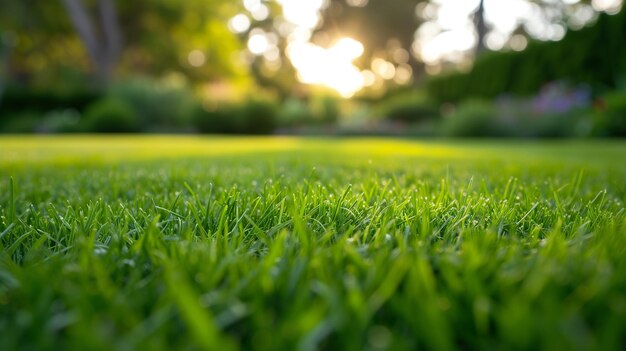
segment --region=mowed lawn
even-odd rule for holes
[[[393,139],[355,139],[162,137],[80,137],[0,137],[0,349],[7,350],[437,350],[621,350],[626,346],[626,142],[416,141]]]

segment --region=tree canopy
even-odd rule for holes
[[[239,40],[227,29],[226,21],[239,7],[234,1],[220,1],[188,0],[183,2],[170,0],[139,0],[128,2],[109,0],[25,0],[17,2],[3,2],[0,6],[0,32],[9,51],[8,74],[15,80],[34,82],[57,82],[88,72],[105,80],[125,74],[159,75],[170,72],[182,72],[192,79],[205,79],[237,74],[242,69],[233,58],[233,54],[240,46]]]

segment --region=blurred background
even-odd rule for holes
[[[619,0],[135,0],[5,0],[0,3],[0,133],[140,133],[387,135],[434,137],[504,137],[535,138],[580,137],[625,137],[626,129],[626,17]]]

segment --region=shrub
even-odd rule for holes
[[[531,41],[526,49],[520,52],[506,51],[485,53],[474,62],[472,69],[467,72],[457,72],[433,77],[426,82],[426,88],[431,96],[439,102],[456,102],[469,98],[492,98],[506,92],[521,95],[531,95],[540,89],[547,82],[565,79],[575,82],[584,82],[596,88],[615,87],[619,85],[618,78],[626,74],[626,52],[623,48],[623,34],[626,30],[626,10],[622,10],[618,15],[599,14],[596,24],[577,30],[569,30],[562,40],[555,42]]]
[[[495,106],[497,110],[498,120],[501,126],[506,126],[506,130],[510,131],[510,136],[521,137],[548,138],[577,137],[588,136],[590,132],[589,110],[591,103],[591,96],[589,88],[585,85],[571,86],[562,82],[553,82],[544,86],[538,94],[529,98],[522,98],[509,95],[501,95],[495,101]]]
[[[17,87],[8,87],[2,97],[0,114],[10,115],[24,111],[34,111],[42,114],[54,110],[74,109],[81,111],[100,98],[100,93],[87,89],[68,91],[44,90],[31,88]]]
[[[171,84],[143,79],[134,79],[136,80],[126,81],[113,85],[109,90],[107,95],[112,98],[123,102],[132,108],[143,130],[154,131],[168,131],[179,130],[191,124],[191,117],[190,106],[194,99],[193,93],[183,85],[179,84]]]
[[[521,127],[522,130],[528,130],[528,134],[531,136],[541,138],[563,138],[572,137],[577,134],[577,127],[580,122],[580,114],[578,114],[571,112],[565,113],[548,113],[537,116],[532,123]]]
[[[203,106],[196,106],[193,119],[195,127],[202,133],[239,134],[267,134],[273,132],[276,126],[276,108],[274,104],[265,100],[252,99],[238,105],[233,105],[221,106],[214,108],[207,108]]]
[[[35,130],[40,133],[75,133],[80,131],[80,113],[74,109],[67,109],[63,110],[56,110],[46,113]]]
[[[41,118],[40,114],[34,111],[25,111],[10,115],[5,118],[6,121],[2,124],[1,128],[1,132],[6,133],[15,134],[32,133],[36,131],[37,126],[40,122]]]
[[[304,125],[313,123],[315,117],[305,102],[295,98],[290,98],[282,104],[277,113],[277,125],[283,127],[290,127]]]
[[[82,125],[84,130],[89,132],[106,133],[125,133],[138,132],[140,129],[137,117],[132,108],[125,103],[117,99],[107,98],[98,101],[88,107]]]
[[[461,104],[455,112],[445,118],[442,123],[442,134],[446,136],[457,137],[476,137],[499,136],[504,136],[508,134],[505,130],[504,126],[497,120],[497,112],[494,106],[487,102],[479,100],[470,100]]]
[[[382,104],[382,115],[393,121],[408,123],[418,123],[434,119],[440,115],[436,104],[431,101],[420,94],[412,93],[408,94],[398,95],[390,98]]]
[[[211,134],[220,133],[228,133],[232,134],[237,133],[237,130],[241,130],[243,127],[239,121],[235,120],[236,116],[233,112],[234,109],[230,106],[208,107],[197,104],[194,110],[192,120],[194,125],[199,132]]]
[[[248,134],[269,134],[273,132],[276,127],[276,121],[277,109],[274,103],[273,103],[268,100],[263,100],[251,99],[242,104],[236,111],[237,119],[242,121],[245,127],[243,133]]]
[[[593,126],[594,135],[614,137],[626,137],[626,91],[617,91],[608,94],[599,100],[597,110],[594,114],[593,122],[594,128]]]
[[[341,112],[340,105],[338,99],[328,95],[322,95],[313,97],[310,103],[310,109],[316,121],[325,124],[329,124],[336,123],[338,120]]]

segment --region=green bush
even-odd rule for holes
[[[201,106],[196,106],[193,119],[195,127],[202,133],[233,134],[268,134],[273,132],[276,127],[277,117],[277,108],[271,101],[256,99],[252,99],[243,103],[235,105],[220,106],[215,108],[208,108]]]
[[[595,135],[601,136],[618,137],[626,137],[626,91],[617,91],[606,95],[600,100],[598,110],[595,112],[593,121],[594,125],[593,129]]]
[[[282,104],[277,113],[277,125],[281,127],[291,127],[304,125],[314,123],[315,118],[310,109],[304,101],[294,98],[290,98]]]
[[[88,107],[86,111],[84,120],[82,122],[83,130],[88,132],[107,133],[129,133],[141,131],[138,119],[132,108],[122,101],[112,98],[107,98],[98,101]]]
[[[438,106],[421,94],[413,93],[394,96],[383,102],[381,114],[388,119],[394,121],[408,123],[416,123],[423,122],[435,119],[439,116]]]
[[[43,114],[49,111],[69,109],[75,109],[82,112],[87,106],[99,99],[101,95],[98,92],[87,89],[70,91],[57,91],[53,89],[45,90],[15,86],[7,88],[2,97],[0,115],[10,116],[23,111],[32,111]]]
[[[183,129],[191,124],[192,115],[190,107],[194,99],[194,93],[184,85],[166,83],[144,79],[136,79],[134,80],[121,82],[112,86],[109,90],[107,94],[111,98],[119,100],[123,102],[133,109],[143,130],[150,131],[175,131]]]
[[[579,137],[588,136],[589,132],[587,124],[585,125],[588,120],[585,109],[566,113],[556,113],[540,115],[535,118],[533,122],[525,125],[520,125],[517,130],[522,132],[526,131],[526,135],[539,138],[558,138]]]
[[[451,115],[445,117],[442,122],[441,131],[444,136],[457,137],[476,137],[505,136],[508,134],[503,126],[498,120],[497,115],[497,111],[493,105],[485,101],[479,100],[468,100],[460,105]]]
[[[623,44],[623,35],[626,31],[626,10],[622,10],[618,15],[600,14],[596,24],[576,31],[570,30],[561,41],[553,42],[531,41],[526,49],[521,52],[507,51],[486,53],[477,60],[469,72],[458,72],[432,77],[426,84],[429,95],[439,102],[458,102],[468,98],[492,98],[505,93],[512,93],[518,95],[533,95],[547,82],[565,80],[575,83],[586,83],[596,89],[615,88],[619,85],[619,79],[626,74],[626,51]]]
[[[273,132],[276,127],[276,123],[277,109],[275,104],[268,100],[264,100],[250,99],[243,104],[235,111],[238,115],[237,119],[242,120],[245,127],[244,134],[269,134]]]
[[[80,120],[81,115],[76,109],[66,109],[64,110],[57,110],[51,111],[45,114],[36,129],[37,132],[44,133],[76,133],[81,131]]]
[[[340,103],[338,99],[334,97],[327,95],[320,95],[313,97],[310,103],[310,109],[316,121],[323,124],[332,124],[337,122],[340,116],[341,112]]]
[[[223,106],[211,108],[197,104],[193,110],[192,123],[199,132],[208,134],[225,133],[235,133],[235,130],[240,128],[234,120],[230,107],[225,107]]]
[[[41,116],[40,113],[33,111],[25,111],[6,116],[0,128],[1,133],[16,134],[32,133],[36,131],[37,127],[41,120]]]

